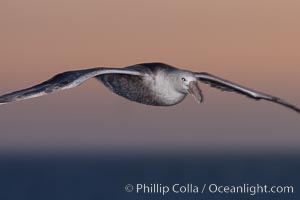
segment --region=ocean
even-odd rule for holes
[[[299,191],[300,185],[300,156],[296,154],[281,155],[271,154],[258,155],[246,154],[242,155],[226,154],[198,155],[102,155],[59,155],[42,154],[38,155],[1,155],[0,160],[0,200],[105,200],[109,199],[124,200],[155,199],[172,200],[176,199],[197,200],[233,200],[238,199],[279,200],[300,199]],[[257,186],[276,187],[276,193],[258,191]],[[293,190],[283,192],[284,186],[291,186]],[[240,192],[235,191],[239,186]],[[202,190],[205,184],[204,192]]]

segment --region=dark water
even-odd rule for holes
[[[300,199],[299,191],[300,185],[300,155],[225,155],[182,155],[172,156],[168,155],[160,156],[139,155],[133,156],[94,156],[80,155],[74,156],[52,156],[48,155],[30,156],[2,156],[0,159],[0,200],[18,200],[22,199],[35,200],[68,200],[66,199],[74,200],[131,199],[183,199],[194,200],[199,199],[211,200],[224,199],[228,200],[235,199],[269,199],[271,200]],[[213,194],[207,191],[203,194],[199,193],[188,193],[178,194],[170,192],[163,196],[162,194],[146,194],[133,192],[127,193],[124,188],[128,184],[137,185],[135,184],[159,184],[171,186],[177,183],[183,185],[192,184],[200,187],[204,184],[233,185],[243,185],[241,184],[279,186],[292,185],[294,188],[294,194],[257,194],[253,196],[249,194]]]

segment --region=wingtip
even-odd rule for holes
[[[4,101],[0,101],[0,106],[6,104],[10,102]]]
[[[10,102],[11,101],[9,101],[5,98],[1,98],[0,96],[0,106],[6,104]]]
[[[300,113],[300,108],[299,108],[295,106],[294,109],[299,115]]]
[[[272,99],[273,101],[286,107],[298,113],[299,115],[300,113],[300,108],[282,99],[276,97]]]

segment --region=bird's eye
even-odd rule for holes
[[[182,81],[186,81],[186,80],[183,76],[181,79]]]

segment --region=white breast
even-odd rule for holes
[[[172,81],[171,77],[167,75],[164,71],[159,71],[155,76],[149,77],[147,79],[148,84],[149,82],[150,88],[161,100],[167,104],[174,104],[180,102],[185,96],[185,95],[175,90],[174,84]]]

